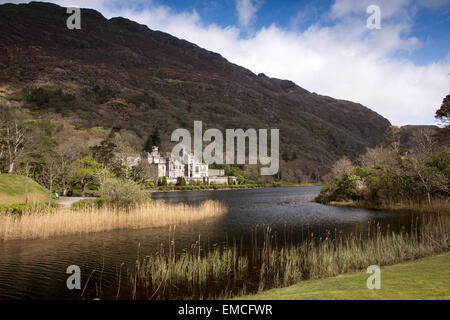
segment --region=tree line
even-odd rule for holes
[[[383,206],[401,203],[413,203],[424,202],[431,207],[433,200],[448,202],[450,194],[450,150],[449,146],[450,130],[450,95],[447,95],[442,104],[441,108],[437,110],[435,115],[443,126],[440,130],[426,129],[417,130],[412,136],[413,146],[406,149],[401,142],[401,128],[391,127],[386,133],[385,142],[374,148],[369,149],[354,162],[345,157],[336,162],[331,171],[326,178],[328,182],[315,201],[323,203],[350,201],[356,201],[371,206]]]
[[[114,198],[110,191],[117,186],[125,186],[129,189],[143,189],[139,186],[147,181],[157,179],[157,173],[151,165],[143,163],[132,169],[123,165],[121,159],[117,155],[123,152],[136,152],[137,147],[132,147],[132,142],[137,138],[129,133],[114,129],[108,131],[102,128],[94,128],[89,134],[87,130],[78,130],[66,123],[48,120],[30,120],[30,116],[22,109],[5,105],[0,105],[0,164],[1,172],[18,174],[29,177],[48,188],[50,194],[57,193],[64,196],[78,193],[83,196],[87,195],[89,186],[95,188],[95,193],[107,198]],[[126,194],[125,187],[117,189]],[[137,191],[137,198],[141,196]]]

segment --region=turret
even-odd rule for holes
[[[153,146],[152,149],[152,153],[150,154],[154,157],[159,157],[159,148],[157,146]]]

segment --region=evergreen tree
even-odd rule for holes
[[[156,146],[160,146],[161,142],[160,136],[159,134],[159,130],[156,128],[153,132],[148,138],[144,148],[144,151],[149,152],[151,152],[153,147]]]
[[[436,112],[435,117],[440,120],[441,120],[445,127],[438,135],[438,138],[444,140],[444,141],[449,139],[447,138],[450,138],[450,94],[448,94],[444,99],[440,108]]]
[[[144,148],[144,151],[149,152],[151,152],[154,145],[153,140],[151,134],[148,138]]]
[[[435,115],[437,119],[439,119],[448,126],[450,125],[450,94],[448,94],[444,99],[440,108],[440,109],[437,110]]]
[[[161,142],[161,141],[158,128],[156,128],[151,136],[154,146],[160,146]]]

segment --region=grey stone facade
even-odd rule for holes
[[[213,183],[218,184],[227,184],[229,178],[233,181],[237,180],[233,177],[224,177],[224,170],[209,169],[207,164],[198,162],[193,156],[192,154],[184,154],[180,157],[173,157],[169,155],[163,156],[160,155],[158,147],[153,147],[152,152],[144,152],[139,155],[122,155],[121,158],[123,164],[129,167],[137,166],[141,161],[145,161],[152,165],[158,166],[158,178],[161,179],[165,176],[168,183],[176,183],[182,176],[187,182],[194,181],[209,184]]]

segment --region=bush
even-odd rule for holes
[[[105,85],[102,87],[98,86],[100,85],[95,85],[93,89],[93,91],[95,94],[95,103],[98,104],[102,104],[106,103],[109,99],[113,98],[115,94],[113,90],[107,85]]]
[[[103,192],[102,197],[104,200],[105,204],[125,208],[129,208],[145,202],[150,200],[150,193],[135,182],[131,180],[112,178],[108,178],[105,183],[103,187]]]
[[[245,178],[242,176],[237,176],[237,183],[240,185],[245,184]]]
[[[83,199],[76,202],[72,204],[71,209],[74,210],[83,210],[93,208],[101,208],[103,205],[104,201],[102,198],[99,198],[95,199]]]
[[[5,205],[0,205],[0,214],[17,215],[21,215],[27,212],[32,212],[30,211],[46,213],[51,212],[52,212],[53,208],[53,207],[43,203],[31,203],[27,204],[23,204]]]
[[[178,186],[182,186],[183,187],[187,185],[186,181],[184,177],[182,177],[179,179]]]
[[[336,201],[358,201],[363,202],[372,206],[380,206],[405,202],[427,200],[428,204],[431,204],[431,198],[448,198],[448,193],[450,189],[450,153],[445,151],[444,152],[433,154],[423,159],[418,160],[413,157],[403,157],[390,162],[385,161],[377,164],[371,169],[364,169],[360,167],[354,167],[350,170],[347,170],[342,176],[331,181],[322,189],[319,195],[315,200],[321,203],[328,203]]]
[[[39,87],[30,86],[24,89],[25,96],[25,100],[29,103],[34,103],[38,107],[52,107],[58,109],[66,108],[70,108],[77,98],[72,94],[66,93],[65,94],[61,88]]]

